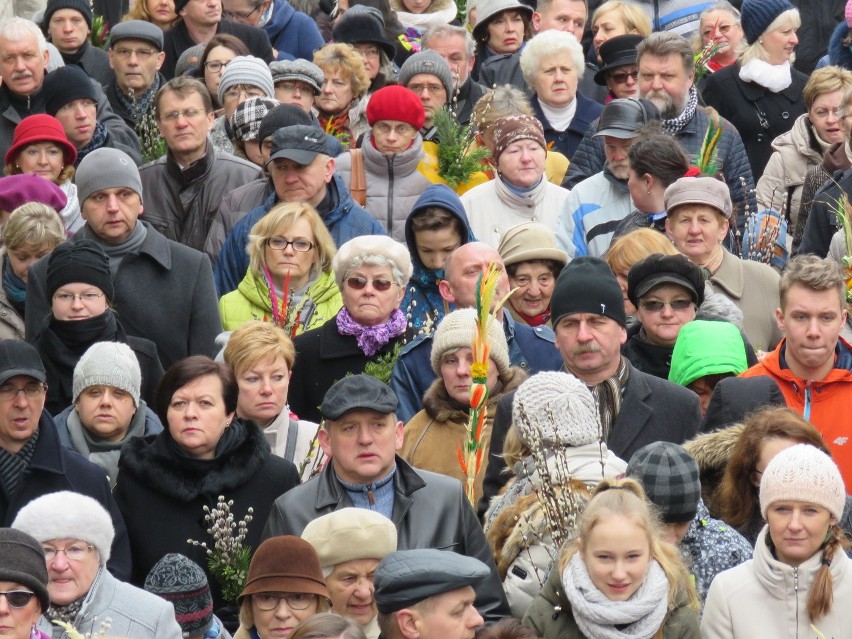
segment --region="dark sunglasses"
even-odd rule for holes
[[[609,77],[617,84],[623,84],[627,82],[628,78],[632,79],[633,81],[637,81],[639,75],[638,71],[629,72],[623,71],[610,73]]]
[[[690,308],[693,304],[692,300],[682,299],[677,299],[670,302],[666,302],[655,300],[640,302],[640,307],[650,312],[661,312],[665,306],[669,306],[674,311],[682,311]]]
[[[386,279],[377,279],[371,280],[361,277],[351,277],[346,280],[347,285],[354,290],[363,290],[369,282],[373,287],[376,291],[383,292],[389,290],[391,286],[394,282]]]
[[[21,590],[14,590],[12,591],[0,592],[0,596],[5,596],[9,606],[13,608],[22,608],[28,605],[31,600],[35,595],[33,592]]]

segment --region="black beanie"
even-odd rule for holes
[[[113,280],[109,266],[109,259],[101,247],[96,243],[90,240],[78,240],[61,243],[50,255],[48,261],[46,282],[48,298],[52,298],[56,291],[62,286],[72,283],[85,283],[99,288],[106,296],[110,302],[114,296]]]
[[[57,10],[64,9],[72,9],[77,11],[82,14],[90,30],[91,30],[93,22],[93,15],[92,10],[87,0],[48,0],[45,10],[42,25],[43,30],[47,31],[52,16]]]
[[[98,96],[90,78],[81,68],[74,65],[67,65],[46,74],[43,84],[42,93],[45,103],[45,112],[54,117],[60,108],[78,99],[89,99],[96,103],[98,102]]]
[[[552,324],[555,329],[560,318],[570,313],[589,313],[601,315],[612,319],[626,328],[626,315],[621,287],[607,264],[601,258],[582,256],[573,259],[561,272],[557,280],[551,300]]]
[[[287,104],[282,104],[273,108],[264,115],[261,121],[257,139],[261,143],[266,138],[270,136],[281,128],[297,125],[307,125],[309,126],[314,124],[312,116],[298,106]]]
[[[174,8],[176,15],[179,15],[181,10],[185,7],[189,0],[174,0]]]

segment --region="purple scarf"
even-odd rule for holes
[[[357,345],[368,358],[373,356],[392,339],[402,334],[408,325],[404,313],[398,308],[394,310],[387,322],[373,326],[364,326],[356,322],[344,307],[339,312],[336,319],[337,327],[340,334],[356,336]]]

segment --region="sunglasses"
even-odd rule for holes
[[[35,595],[33,592],[21,590],[14,590],[12,591],[0,592],[0,596],[5,596],[6,599],[9,606],[13,608],[22,608],[28,605],[31,600]]]
[[[666,302],[655,300],[640,302],[640,307],[650,312],[661,312],[665,306],[669,306],[674,311],[682,311],[690,308],[693,304],[692,300],[684,299],[677,299],[670,302]]]
[[[375,290],[381,292],[388,291],[394,283],[393,281],[386,279],[375,279],[371,280],[361,277],[351,277],[346,280],[347,285],[354,290],[363,290],[369,282]]]
[[[609,76],[615,83],[620,84],[625,84],[630,77],[634,82],[638,80],[638,74],[639,76],[638,70],[630,72],[623,71],[611,73]]]

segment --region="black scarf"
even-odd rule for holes
[[[76,166],[78,167],[83,158],[84,158],[93,151],[102,147],[107,143],[108,130],[103,122],[97,122],[93,136],[89,143],[84,147],[78,150]]]
[[[22,475],[29,466],[31,462],[39,436],[39,429],[37,428],[29,439],[18,452],[13,454],[0,447],[0,482],[4,487],[8,499],[15,495],[19,480]]]

